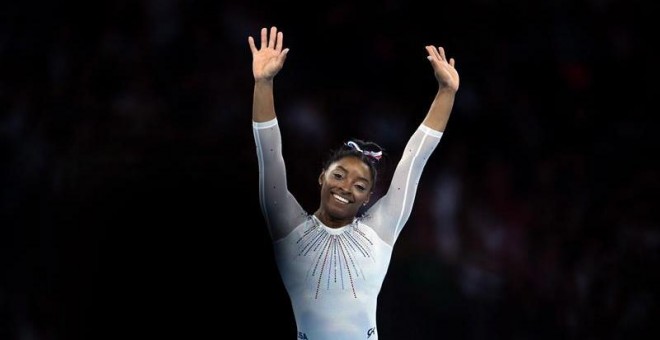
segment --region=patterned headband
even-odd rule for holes
[[[365,151],[360,148],[355,142],[351,141],[350,141],[346,143],[346,145],[362,153],[366,156],[369,156],[379,161],[382,156],[382,151],[375,152],[373,151]]]

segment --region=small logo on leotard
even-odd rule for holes
[[[375,334],[376,329],[377,328],[373,327],[369,329],[367,333],[367,338],[369,338],[373,335]]]
[[[302,332],[298,332],[298,334],[297,338],[299,339],[308,340],[308,336],[307,338],[306,333]]]

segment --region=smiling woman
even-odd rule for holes
[[[394,244],[411,213],[419,179],[429,158],[439,143],[453,106],[455,95],[459,86],[459,78],[453,58],[447,59],[443,47],[425,46],[438,84],[438,91],[425,118],[409,139],[395,170],[388,191],[361,214],[359,209],[370,202],[377,177],[376,166],[384,151],[375,143],[353,140],[346,142],[327,159],[318,178],[320,188],[320,203],[313,215],[306,212],[288,189],[279,127],[275,111],[273,88],[274,77],[282,68],[289,50],[283,47],[283,33],[272,27],[261,29],[261,40],[259,48],[252,37],[247,37],[253,58],[254,89],[252,118],[259,168],[259,189],[261,209],[271,236],[278,268],[292,305],[297,328],[297,339],[379,339],[376,321],[377,299],[389,266]]]
[[[330,227],[341,227],[352,222],[361,207],[365,206],[370,200],[377,177],[377,162],[383,154],[382,148],[375,143],[358,140],[350,140],[339,149],[332,153],[326,162],[319,177],[319,184],[321,188],[321,203],[314,215],[322,217]],[[337,209],[332,209],[333,205]]]

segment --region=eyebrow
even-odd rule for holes
[[[342,166],[338,164],[337,166],[336,164],[336,168],[338,168],[347,173],[350,172],[347,169]],[[370,179],[369,179],[365,177],[361,177],[360,175],[359,179],[368,182],[366,183],[371,183]]]

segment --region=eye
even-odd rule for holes
[[[366,191],[366,186],[362,184],[358,184],[357,183],[356,188],[358,188],[358,190],[362,192],[365,191]]]
[[[333,173],[333,175],[334,179],[339,180],[343,178],[343,174],[339,173]]]

